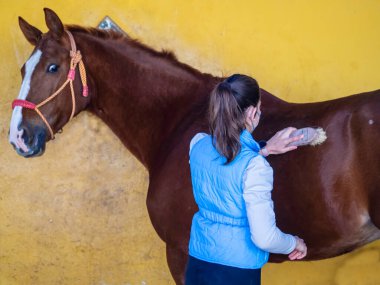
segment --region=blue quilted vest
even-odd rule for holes
[[[214,263],[241,268],[252,269],[260,268],[268,261],[269,253],[257,248],[251,239],[243,194],[243,178],[244,172],[250,160],[258,155],[259,145],[245,129],[240,136],[241,151],[231,163],[224,165],[226,158],[220,155],[212,144],[211,136],[204,137],[194,145],[190,153],[190,166],[194,197],[199,209],[193,218],[189,246],[189,254],[195,258]]]

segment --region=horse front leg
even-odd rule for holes
[[[167,261],[171,274],[177,285],[184,285],[185,283],[185,271],[188,258],[188,254],[184,252],[179,248],[175,246],[168,244],[166,246],[166,255]]]
[[[158,190],[167,189],[171,190],[171,187],[159,188],[150,187],[148,193],[147,202],[148,212],[153,226],[160,237],[166,244],[166,253],[167,263],[171,274],[174,280],[177,285],[184,285],[184,277],[188,256],[187,250],[188,246],[188,242],[191,219],[194,211],[183,211],[189,208],[185,205],[189,203],[182,197],[178,198],[178,189],[172,193]]]
[[[177,285],[184,285],[184,278],[185,270],[188,258],[188,242],[190,235],[190,231],[192,218],[197,209],[193,196],[189,169],[188,154],[184,155],[182,150],[178,153],[174,151],[172,159],[168,158],[165,160],[165,164],[158,164],[161,166],[155,171],[150,171],[150,181],[147,199],[147,205],[150,218],[155,229],[161,238],[166,244],[166,253],[168,266],[173,277]]]

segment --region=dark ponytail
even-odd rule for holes
[[[219,153],[227,159],[226,163],[232,162],[239,152],[241,147],[240,142],[240,134],[245,128],[245,110],[250,106],[256,107],[259,101],[260,97],[259,87],[255,79],[245,75],[235,74],[226,79],[215,87],[211,94],[209,108],[209,123],[211,135],[213,139],[213,144]]]

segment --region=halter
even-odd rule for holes
[[[37,105],[33,103],[26,100],[17,99],[12,102],[12,109],[18,106],[33,110],[39,115],[48,128],[52,139],[54,139],[54,133],[50,125],[47,120],[44,116],[39,109],[41,107],[49,102],[61,93],[62,90],[69,84],[70,86],[72,102],[72,111],[70,116],[69,121],[74,117],[76,104],[75,101],[75,94],[73,84],[75,77],[75,69],[79,63],[79,71],[83,88],[82,92],[82,96],[88,97],[88,89],[86,77],[86,72],[80,51],[76,49],[76,45],[73,36],[69,31],[65,30],[65,31],[69,37],[71,47],[70,54],[71,59],[70,64],[70,69],[68,73],[67,79],[60,88],[46,99]]]

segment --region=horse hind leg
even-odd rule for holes
[[[371,224],[377,229],[374,234],[374,236],[373,234],[374,240],[380,239],[380,209],[377,209],[377,215],[372,214],[371,217]],[[380,205],[378,206],[379,208],[380,206]]]
[[[167,261],[171,274],[177,285],[184,285],[185,283],[185,271],[188,258],[188,254],[184,253],[180,248],[167,244],[166,249],[166,255]]]
[[[373,191],[372,195],[370,195],[369,204],[369,215],[372,223],[380,230],[380,190],[376,191]]]

